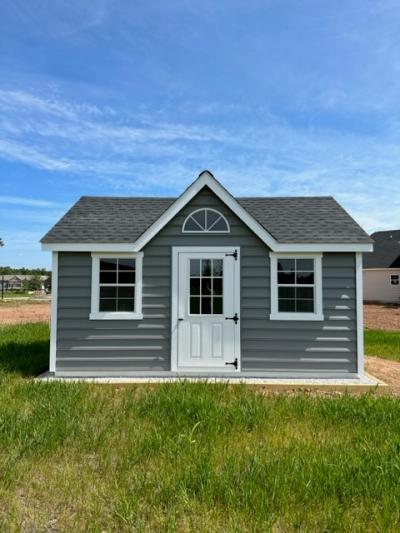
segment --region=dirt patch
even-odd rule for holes
[[[365,356],[365,366],[367,372],[388,384],[390,388],[390,392],[400,395],[400,362],[388,360],[373,356]]]
[[[391,330],[400,330],[400,306],[393,305],[364,304],[364,323],[365,327],[370,329]]]
[[[6,302],[0,304],[0,325],[8,325],[29,322],[44,322],[50,320],[50,301],[46,302],[34,302],[30,303],[24,302],[25,303],[17,302]]]

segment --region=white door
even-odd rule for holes
[[[239,249],[223,248],[193,249],[186,251],[182,247],[174,255],[177,266],[177,293],[176,322],[172,326],[176,328],[177,370],[217,371],[233,371],[240,369],[240,309],[239,286],[240,278]]]

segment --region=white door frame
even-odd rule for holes
[[[232,360],[238,358],[238,369],[233,371],[235,374],[241,371],[241,354],[240,333],[241,327],[240,322],[241,318],[240,297],[240,247],[238,246],[183,246],[181,247],[172,247],[172,285],[171,289],[172,293],[171,304],[171,371],[175,372],[179,371],[178,364],[178,288],[178,275],[179,253],[232,253],[237,249],[237,255],[236,264],[234,270],[234,281],[236,288],[234,295],[234,306],[238,313],[239,317],[239,322],[234,329],[235,341],[235,352],[232,356]],[[210,374],[221,372],[220,370],[210,368]],[[193,372],[201,372],[194,368]]]

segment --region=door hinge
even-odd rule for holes
[[[238,367],[238,360],[236,357],[235,360],[232,362],[226,362],[225,365],[233,365],[237,371]]]
[[[234,257],[235,261],[237,261],[238,257],[238,252],[236,248],[234,251],[235,252],[230,253],[226,253],[225,256],[230,256]]]
[[[225,320],[233,320],[236,325],[239,320],[239,317],[237,313],[235,313],[233,317],[225,317]]]

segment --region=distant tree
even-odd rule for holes
[[[5,244],[2,238],[0,238],[0,247],[3,247]]]
[[[34,274],[30,277],[31,278],[25,281],[27,281],[26,285],[27,289],[31,291],[40,290],[42,286],[42,283],[39,275],[38,274]]]

